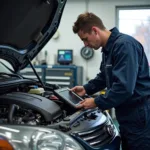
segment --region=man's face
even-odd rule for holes
[[[100,48],[101,46],[101,40],[98,34],[93,30],[92,29],[91,33],[84,33],[81,29],[78,33],[78,35],[83,42],[85,46],[87,46],[96,50]]]

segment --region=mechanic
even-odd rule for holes
[[[106,110],[110,109],[114,107],[115,109],[116,117],[118,121],[122,140],[122,150],[150,150],[150,81],[148,60],[147,59],[142,46],[139,42],[132,37],[128,35],[119,32],[116,27],[110,30],[106,29],[102,21],[99,17],[92,13],[86,12],[78,16],[77,20],[74,24],[73,28],[73,32],[78,35],[83,42],[85,46],[87,46],[97,50],[102,46],[102,60],[100,68],[100,71],[94,79],[92,79],[86,84],[82,86],[74,86],[71,90],[82,96],[86,94],[91,95],[101,90],[106,88],[106,92],[105,95],[100,95],[95,98],[85,98],[84,101],[79,104],[77,108],[83,108],[88,109],[98,107],[102,110]]]

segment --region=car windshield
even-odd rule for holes
[[[0,80],[3,81],[4,81],[4,79],[12,78],[16,77],[14,78],[18,77],[16,78],[20,77],[16,74],[14,72],[12,67],[8,62],[1,59],[0,60]]]
[[[13,72],[13,68],[10,63],[2,59],[0,59],[0,72],[10,73],[14,73],[9,70],[12,70]]]
[[[0,73],[6,73],[11,74],[12,73],[13,75],[13,67],[6,61],[2,59],[0,59]],[[11,72],[11,70],[12,70],[12,71]]]

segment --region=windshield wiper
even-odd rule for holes
[[[14,77],[21,78],[18,74],[9,73],[1,72],[0,73],[0,77],[6,77],[6,76],[10,77]]]
[[[11,69],[2,62],[0,61],[1,64],[6,67],[9,71],[13,73],[13,70]]]

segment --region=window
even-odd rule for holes
[[[141,6],[134,7],[130,6],[129,7],[125,6],[127,7],[116,7],[117,16],[116,20],[118,28],[120,32],[128,34],[136,38],[143,46],[149,62],[149,66],[150,64],[150,6],[145,6],[147,7]]]

